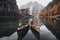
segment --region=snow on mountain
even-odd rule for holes
[[[41,12],[44,8],[44,6],[43,6],[37,2],[36,1],[34,2],[28,2],[27,4],[20,6],[20,9],[24,9],[32,7],[32,13],[34,14],[38,12]]]

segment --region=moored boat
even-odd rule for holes
[[[29,27],[28,23],[24,23],[26,24],[22,24],[19,28],[17,28],[18,40],[22,40],[25,36],[27,33],[29,29]]]
[[[31,27],[31,30],[37,39],[38,40],[40,40],[40,28],[38,24],[39,23],[36,23],[34,22]]]

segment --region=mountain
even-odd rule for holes
[[[48,4],[46,8],[45,7],[41,13],[40,11],[40,16],[54,16],[55,18],[59,18],[60,16],[60,0],[54,0]]]
[[[44,6],[43,6],[37,2],[33,2],[32,5],[33,5],[33,9],[32,10],[34,14],[38,12],[41,12],[44,8]]]
[[[35,13],[42,11],[44,8],[44,6],[43,6],[37,2],[36,1],[34,2],[29,2],[26,4],[21,6],[20,9],[23,9],[32,8],[32,12]]]
[[[32,3],[33,2],[30,2],[24,5],[20,6],[20,9],[24,9],[29,8]]]
[[[12,35],[16,30],[19,25],[19,22],[22,17],[22,15],[19,11],[18,7],[16,3],[16,0],[0,0],[0,38],[2,38],[3,37]],[[19,18],[20,18],[20,19],[19,20]],[[1,40],[2,39],[0,39],[0,40]],[[4,40],[5,40],[5,39],[4,38]],[[8,39],[7,38],[7,40],[8,40]]]
[[[11,20],[13,21],[18,19],[18,17],[21,17],[21,15],[18,8],[18,6],[17,7],[16,0],[0,0],[0,22],[3,22],[3,21],[6,22],[6,21],[11,21]],[[7,20],[5,21],[5,20]]]

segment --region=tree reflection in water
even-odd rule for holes
[[[57,38],[58,39],[60,40],[60,20],[56,18],[40,18],[40,19],[46,26]]]

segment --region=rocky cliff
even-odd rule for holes
[[[40,14],[40,16],[53,16],[60,15],[60,0],[54,0],[48,4],[46,8],[44,8],[44,9]]]
[[[24,15],[20,13],[18,7],[16,3],[16,0],[0,0],[0,37],[7,36],[9,36],[14,33],[19,25],[19,21],[22,17]],[[19,19],[19,20],[18,21],[18,19]]]
[[[0,0],[0,19],[1,23],[3,21],[9,21],[16,20],[22,16],[23,15],[19,13],[18,7],[16,3],[16,0]]]
[[[60,0],[52,0],[54,1],[50,2],[47,6],[39,15],[41,21],[43,21],[43,22],[50,31],[55,35],[58,40],[60,40]],[[43,16],[43,18],[40,17]],[[45,17],[47,18],[44,18]],[[52,19],[52,17],[53,17],[53,18]],[[55,19],[55,17],[56,17],[56,18]],[[57,18],[58,18],[58,19],[57,20]],[[42,19],[43,20],[41,20],[41,19]]]

